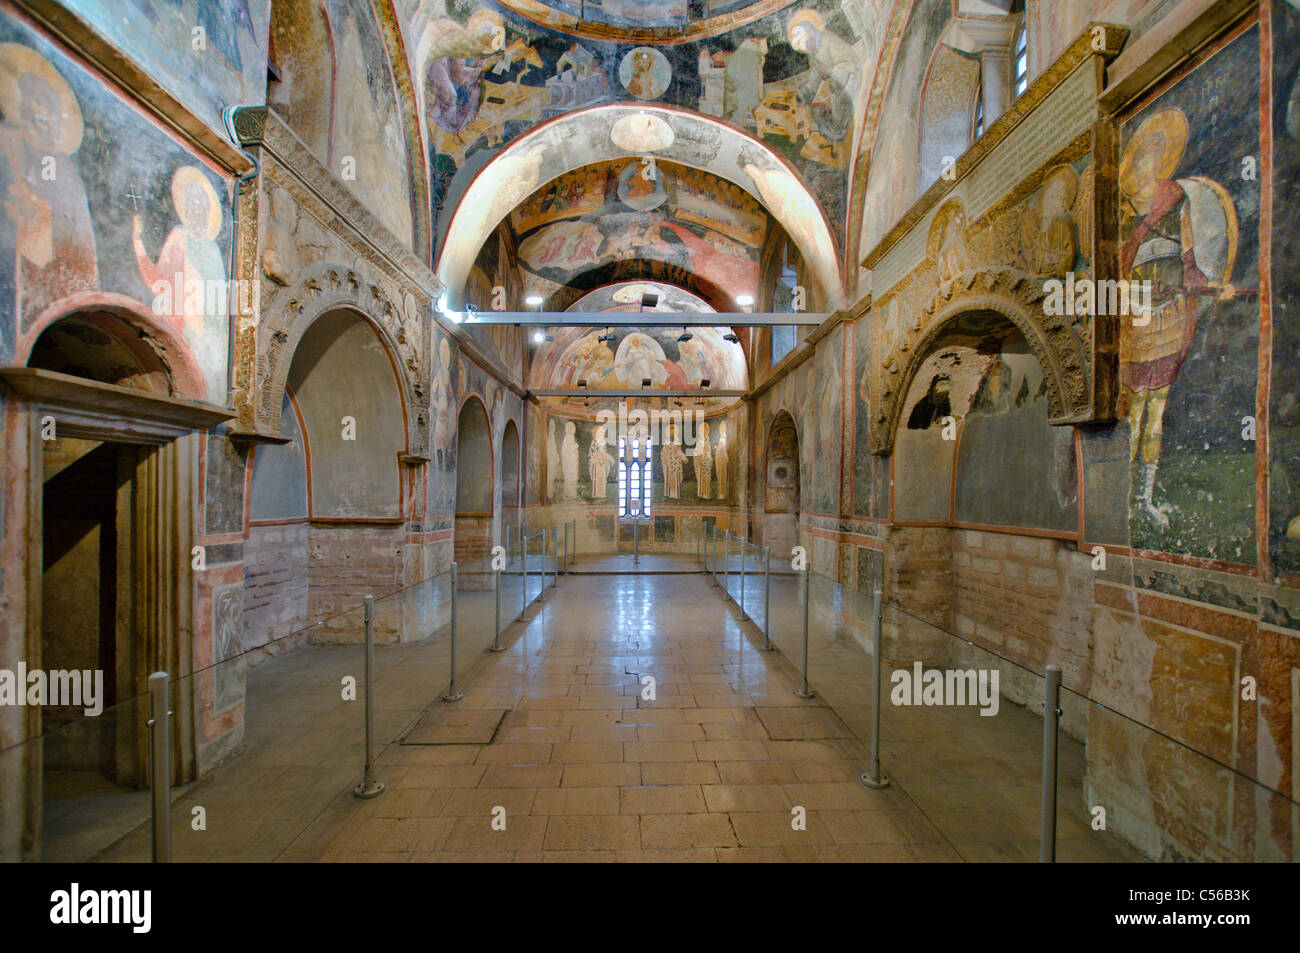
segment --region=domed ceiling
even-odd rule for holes
[[[746,390],[747,376],[742,345],[724,339],[731,329],[719,327],[693,327],[689,328],[616,326],[609,328],[551,328],[552,341],[533,346],[529,379],[531,390],[578,388],[582,381],[587,389],[686,390],[697,388],[706,380],[712,390]],[[713,310],[707,303],[673,286],[649,282],[630,282],[594,290],[575,303],[570,310],[588,312],[707,313]],[[646,398],[645,406],[682,407],[714,414],[731,406],[740,398],[730,397],[701,398]],[[598,410],[618,403],[609,399],[543,397],[543,401],[573,416],[593,417]],[[641,302],[646,293],[657,295],[659,304],[653,309],[643,309]]]

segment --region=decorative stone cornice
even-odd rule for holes
[[[73,12],[54,0],[13,0],[14,6],[30,17],[114,84],[121,94],[179,137],[190,149],[210,160],[228,173],[241,176],[251,169],[249,162],[227,139],[159,83],[149,72],[102,36]]]

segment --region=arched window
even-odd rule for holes
[[[1014,96],[1017,97],[1027,90],[1029,80],[1028,75],[1029,62],[1026,21],[1022,20],[1015,34],[1013,61],[1013,82]]]
[[[646,431],[634,430],[631,435],[619,437],[618,504],[619,517],[636,516],[649,516],[651,507],[652,473],[652,437]]]

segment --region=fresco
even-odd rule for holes
[[[633,282],[606,286],[589,292],[566,309],[571,312],[632,312],[642,310],[645,295],[655,295],[657,302],[654,310],[672,313],[712,313],[715,309],[701,298],[675,286],[650,282]]]
[[[1176,85],[1122,125],[1120,181],[1121,272],[1126,278],[1152,283],[1154,314],[1146,324],[1124,319],[1120,326],[1120,425],[1107,435],[1092,435],[1085,443],[1089,486],[1098,487],[1097,508],[1129,500],[1128,539],[1095,537],[1104,542],[1130,542],[1134,547],[1248,564],[1255,563],[1255,441],[1243,439],[1243,417],[1254,416],[1258,370],[1259,187],[1241,176],[1241,156],[1259,154],[1258,113],[1229,107],[1231,102],[1258,95],[1258,30],[1253,27],[1197,69],[1195,82]],[[1089,514],[1088,535],[1122,526],[1116,514]]]
[[[569,285],[581,273],[623,260],[650,259],[705,276],[732,297],[757,294],[760,252],[771,221],[760,205],[737,186],[695,169],[642,157],[584,167],[553,180],[514,210],[509,219],[516,233],[521,266],[556,285]]]
[[[694,437],[695,452],[675,426],[669,426],[651,452],[652,503],[693,504],[710,502],[732,504],[737,500],[737,478],[739,462],[739,433],[735,420],[728,416],[717,416],[700,423]],[[588,419],[547,416],[541,455],[545,458],[544,501],[617,504],[619,465],[638,462],[627,449],[621,458],[616,431],[611,426]]]
[[[430,403],[432,429],[429,498],[428,505],[430,514],[451,514],[455,501],[456,436],[458,397],[462,392],[459,370],[460,364],[458,350],[450,339],[434,325],[431,330],[434,359]]]
[[[874,71],[881,17],[873,0],[842,5],[822,0],[773,13],[735,28],[729,36],[654,47],[567,35],[516,14],[491,6],[429,0],[409,0],[398,7],[407,27],[429,152],[434,210],[442,236],[451,212],[472,175],[501,147],[537,123],[567,110],[617,100],[658,102],[685,107],[727,120],[757,137],[790,160],[825,204],[827,216],[843,240],[845,178],[863,105],[863,89]],[[584,18],[601,20],[601,4],[584,4]],[[619,2],[620,7],[644,14],[658,6]]]
[[[231,0],[219,3],[206,0],[125,0],[116,4],[93,0],[68,0],[64,4],[118,48],[131,57],[213,128],[224,131],[221,112],[228,105],[261,105],[266,94],[266,49],[268,0]]]
[[[1272,320],[1273,350],[1269,416],[1270,476],[1269,519],[1269,552],[1273,571],[1281,576],[1300,577],[1300,366],[1300,278],[1294,265],[1300,258],[1300,206],[1292,186],[1300,179],[1300,6],[1281,2],[1273,4],[1274,42],[1274,219],[1272,225]]]
[[[542,125],[508,146],[450,197],[472,212],[445,217],[439,224],[445,231],[435,272],[448,288],[451,304],[456,304],[481,246],[498,223],[545,183],[595,164],[620,159],[620,175],[632,159],[640,162],[648,185],[624,192],[637,200],[653,198],[653,177],[664,162],[709,168],[713,176],[752,194],[796,243],[808,267],[811,308],[822,302],[830,306],[842,300],[839,258],[831,231],[818,201],[775,153],[713,119],[651,105],[617,104],[564,116]],[[679,230],[659,227],[657,209],[628,218],[636,244],[656,243],[660,251],[703,256],[702,260],[722,263],[736,241],[725,235],[714,241],[699,231],[694,242]],[[659,139],[659,131],[672,130],[658,156],[627,156],[622,134],[639,139],[639,129]],[[555,223],[569,237],[555,249],[557,254],[586,240],[588,253],[595,236],[578,221]],[[688,274],[664,258],[649,258],[664,270]],[[632,277],[654,279],[663,275],[627,274],[604,278],[607,282]],[[684,250],[671,239],[681,239]]]
[[[812,507],[815,512],[823,514],[837,514],[839,510],[840,464],[843,448],[842,418],[843,394],[843,328],[842,324],[829,334],[818,348],[815,356],[814,386],[805,393],[815,396],[816,402],[811,408],[805,403],[807,425],[800,432],[813,438],[803,440],[805,449],[816,455],[816,466],[810,460],[805,472],[813,474],[813,492]]]
[[[874,134],[859,242],[859,258],[864,257],[902,216],[918,196],[918,116],[926,69],[949,15],[949,9],[943,4],[919,4],[907,24],[881,112],[882,119]]]
[[[170,137],[146,121],[46,41],[11,18],[0,18],[0,189],[4,196],[0,226],[0,296],[13,304],[2,311],[0,342],[5,358],[37,332],[40,315],[101,299],[106,294],[124,295],[189,346],[202,374],[209,399],[225,403],[227,326],[225,277],[231,227],[226,183],[212,175]],[[201,278],[203,294],[188,293]]]
[[[961,428],[957,445],[954,517],[957,522],[997,526],[1036,528],[1072,533],[1077,530],[1078,483],[1072,428],[1051,426],[1048,422],[1046,383],[1041,368],[1021,335],[1014,335],[987,364]],[[1013,447],[1018,449],[1014,456],[1006,451]]]
[[[879,518],[886,516],[887,499],[888,461],[870,452],[869,439],[870,418],[869,385],[871,373],[869,326],[860,322],[853,331],[853,358],[854,392],[852,401],[854,434],[853,457],[853,515]]]
[[[619,328],[555,329],[555,342],[545,345],[534,356],[529,385],[537,389],[576,389],[583,380],[590,389],[640,389],[646,379],[651,382],[648,389],[683,390],[698,387],[702,380],[710,380],[712,389],[743,390],[748,385],[743,352],[739,345],[724,340],[725,328],[691,327],[689,340],[682,341],[682,328]],[[543,398],[548,401],[563,401],[572,408],[585,402],[579,398]],[[708,398],[712,401],[732,402],[737,398]],[[595,417],[595,407],[587,407],[590,416]]]

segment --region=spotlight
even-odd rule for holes
[[[699,385],[701,389],[708,389],[711,384],[711,379],[701,379],[700,383]]]
[[[641,382],[641,388],[648,388],[652,386],[652,380],[648,378],[643,378]]]
[[[751,307],[754,303],[754,298],[749,295],[741,295],[736,298],[736,304],[742,307]]]
[[[644,309],[652,309],[656,308],[659,300],[659,294],[656,292],[644,292],[641,298],[641,307]]]
[[[577,388],[587,388],[588,384],[586,379],[579,379],[577,382]]]
[[[543,297],[536,295],[531,295],[525,298],[525,304],[534,307],[540,307],[543,303]]]
[[[679,343],[685,342],[689,341],[693,339],[693,336],[684,326],[682,335],[677,339]]]
[[[541,331],[535,331],[533,338],[534,342],[539,344],[545,342],[550,342],[554,340],[552,335],[544,333]]]
[[[607,328],[606,334],[597,337],[597,342],[611,342],[615,340],[615,336],[613,334],[611,329]]]
[[[739,343],[740,341],[739,337],[733,332],[724,335],[724,340],[731,343]]]

